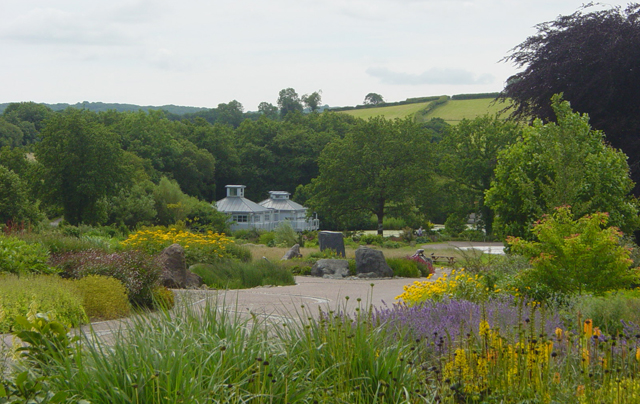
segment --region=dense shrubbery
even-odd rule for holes
[[[387,258],[386,261],[393,271],[393,275],[396,277],[418,278],[424,276],[418,263],[412,260],[404,258]]]
[[[127,316],[130,312],[130,305],[127,294],[127,290],[122,283],[117,279],[100,275],[89,275],[80,279],[73,281],[73,285],[79,292],[82,297],[82,305],[89,319],[109,320]]]
[[[53,273],[56,271],[47,265],[48,256],[48,252],[41,244],[29,244],[22,240],[15,237],[5,237],[0,235],[0,273],[4,272],[22,275],[26,274]]]
[[[50,260],[51,265],[56,267],[62,271],[62,275],[69,278],[79,279],[89,275],[101,275],[116,278],[124,284],[127,290],[130,302],[135,306],[152,307],[153,301],[152,292],[159,284],[161,269],[159,265],[153,257],[143,252],[137,251],[127,251],[119,253],[107,253],[97,250],[89,250],[76,253],[69,253],[53,256]]]
[[[16,316],[25,316],[30,309],[37,312],[46,313],[62,323],[72,326],[76,326],[84,322],[86,318],[82,306],[82,298],[70,282],[66,281],[55,275],[40,275],[30,276],[0,275],[0,333],[8,332]]]

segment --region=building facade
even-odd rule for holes
[[[307,218],[307,208],[289,199],[290,193],[282,191],[270,191],[270,197],[257,204],[244,197],[245,185],[226,185],[227,197],[215,203],[218,211],[228,214],[232,231],[243,229],[261,229],[272,232],[282,221],[288,221],[294,229],[299,232],[319,229],[319,222],[317,218]]]

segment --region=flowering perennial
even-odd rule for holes
[[[130,235],[127,239],[122,242],[122,245],[128,248],[142,250],[150,254],[155,254],[172,244],[176,243],[181,245],[185,250],[194,249],[204,249],[210,254],[214,254],[221,258],[226,256],[226,247],[233,241],[222,234],[209,231],[205,233],[194,233],[174,228],[164,229],[144,229]]]

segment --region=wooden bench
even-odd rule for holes
[[[445,260],[449,263],[447,264],[453,265],[455,262],[455,257],[451,256],[440,256],[436,255],[433,253],[431,253],[430,257],[435,264],[438,260],[443,261]]]

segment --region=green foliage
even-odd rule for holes
[[[38,245],[42,245],[51,254],[61,254],[69,252],[78,252],[88,250],[101,250],[107,252],[113,249],[107,238],[95,236],[83,235],[76,236],[64,235],[60,232],[49,232],[37,234],[24,234],[19,237],[31,244]]]
[[[626,232],[631,232],[638,227],[638,207],[629,194],[633,186],[629,176],[629,168],[624,154],[604,143],[602,132],[591,130],[588,116],[573,112],[568,102],[563,101],[559,95],[553,97],[553,107],[557,116],[557,123],[544,124],[537,119],[531,127],[525,128],[522,139],[500,153],[495,173],[495,179],[486,194],[486,204],[496,211],[495,230],[501,236],[531,237],[530,226],[544,214],[550,214],[557,206],[570,205],[576,217],[599,212],[608,212],[610,225],[619,227]]]
[[[362,245],[375,245],[382,246],[385,240],[383,236],[382,235],[374,234],[363,234],[358,237],[356,237],[358,242]]]
[[[125,285],[130,302],[135,306],[146,307],[153,307],[153,299],[152,292],[159,285],[162,268],[154,257],[139,251],[127,251],[109,254],[98,250],[89,250],[85,251],[69,253],[53,256],[50,264],[61,270],[63,275],[68,278],[80,279],[90,275],[101,275],[117,279]]]
[[[107,219],[106,202],[105,198],[116,193],[119,186],[128,184],[129,180],[126,168],[123,163],[123,151],[119,144],[117,135],[96,121],[90,113],[76,110],[69,110],[62,114],[52,115],[42,133],[42,140],[36,145],[36,159],[43,167],[42,176],[47,192],[45,196],[49,201],[61,203],[64,209],[65,219],[74,225],[79,223],[96,224],[104,223]]]
[[[430,182],[430,150],[420,126],[409,119],[389,121],[379,117],[360,122],[341,139],[335,139],[324,148],[319,159],[320,174],[308,186],[312,196],[306,204],[323,216],[337,223],[343,223],[355,218],[360,218],[364,215],[376,215],[378,234],[382,232],[384,219],[388,205],[392,204],[397,211],[403,211],[403,206],[412,205],[417,193],[412,184],[420,183],[426,189]],[[345,172],[350,174],[349,181],[345,181]]]
[[[266,260],[259,260],[254,262],[246,263],[230,260],[222,259],[212,264],[198,264],[191,268],[193,272],[201,276],[205,284],[211,288],[222,289],[235,289],[252,288],[257,286],[272,285],[291,285],[296,283],[290,270],[276,263],[272,263]]]
[[[46,313],[59,322],[72,326],[77,326],[87,320],[82,307],[82,298],[74,287],[68,282],[54,275],[23,276],[19,277],[12,275],[0,275],[0,311],[5,314],[0,316],[0,333],[9,332],[14,320],[19,316],[26,316],[29,311]]]
[[[263,244],[267,246],[272,247],[276,246],[276,236],[274,232],[265,232],[259,236],[259,241],[258,239],[259,244]]]
[[[7,237],[0,235],[0,273],[11,273],[19,275],[32,274],[49,274],[57,272],[48,266],[47,262],[49,255],[47,249],[40,244],[30,244],[16,237]]]
[[[226,246],[226,252],[229,256],[237,259],[243,262],[251,262],[252,258],[251,250],[246,247],[239,245],[235,243],[232,243]]]
[[[289,248],[298,243],[299,239],[298,235],[289,222],[285,220],[280,222],[274,231],[274,242],[276,246],[281,247],[285,247]]]
[[[484,115],[471,120],[463,119],[458,125],[449,127],[438,146],[438,150],[440,154],[439,172],[446,181],[442,186],[447,189],[447,207],[445,211],[466,216],[474,211],[482,221],[483,226],[487,234],[491,235],[494,215],[494,211],[485,205],[485,192],[490,188],[493,178],[499,152],[515,142],[521,135],[522,129],[515,124],[503,121],[497,116]],[[455,236],[463,230],[456,230],[450,234]]]
[[[73,284],[81,294],[83,303],[83,307],[88,317],[92,320],[110,320],[128,316],[130,312],[130,306],[127,294],[127,290],[121,281],[114,278],[100,275],[89,275],[80,279],[73,281]]]
[[[445,222],[445,230],[448,235],[455,237],[457,236],[466,229],[467,219],[466,215],[458,213],[451,213],[447,218]]]
[[[417,278],[421,277],[422,273],[417,262],[404,258],[387,258],[386,261],[393,271],[393,277]]]
[[[153,298],[154,306],[159,309],[170,310],[175,306],[175,299],[174,292],[167,288],[163,286],[159,286],[154,289],[152,293]]]
[[[608,292],[603,296],[594,296],[586,295],[582,296],[577,300],[572,308],[572,312],[579,312],[583,318],[590,319],[602,329],[606,333],[612,335],[616,335],[623,331],[623,322],[631,322],[636,324],[640,324],[640,294],[636,291],[622,291],[616,291]]]
[[[597,213],[575,220],[569,207],[560,207],[551,215],[536,223],[532,230],[538,241],[528,241],[518,238],[509,238],[508,242],[513,252],[523,255],[531,259],[532,268],[524,275],[531,278],[533,282],[546,286],[553,291],[570,294],[588,292],[601,294],[607,291],[630,286],[632,282],[638,280],[637,270],[630,269],[629,251],[620,245],[621,234],[616,227],[607,227],[608,215],[604,213]]]
[[[31,198],[27,185],[16,173],[0,164],[0,227],[10,221],[15,223],[24,222],[36,223],[42,218],[37,205]]]

